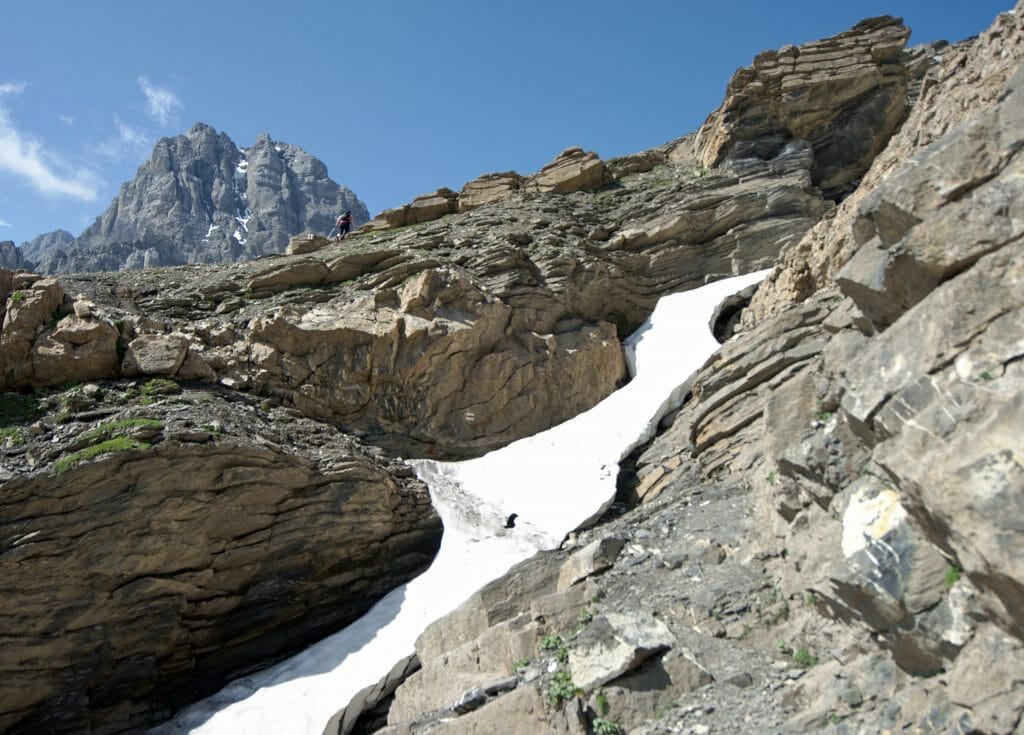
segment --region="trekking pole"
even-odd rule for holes
[[[327,235],[327,239],[330,239],[335,231],[335,230],[339,229],[338,228],[336,224]]]

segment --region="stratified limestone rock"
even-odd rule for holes
[[[759,148],[773,149],[791,139],[806,140],[814,147],[814,180],[830,197],[845,191],[863,174],[906,115],[908,72],[901,62],[902,49],[911,32],[898,19],[887,16],[862,21],[848,31],[823,40],[759,54],[751,67],[740,69],[729,83],[724,104],[707,118],[695,141],[698,160],[710,169],[729,157],[739,158],[759,152]]]
[[[122,373],[129,377],[137,375],[152,375],[171,376],[175,375],[187,356],[189,347],[189,339],[182,335],[145,335],[137,338],[128,344],[122,364]]]
[[[42,278],[28,274],[11,274],[7,270],[10,285],[6,300],[6,310],[0,323],[0,390],[9,385],[18,387],[31,380],[32,364],[30,353],[37,337],[46,327],[52,316],[63,302],[64,290],[54,278]]]
[[[484,205],[506,199],[513,193],[520,189],[524,180],[522,176],[513,171],[512,172],[485,174],[465,184],[459,194],[459,212],[466,212]]]
[[[117,344],[119,335],[112,325],[103,320],[68,316],[58,322],[52,332],[36,341],[32,353],[34,380],[45,385],[57,385],[70,382],[82,382],[106,378],[117,373],[119,362]]]
[[[441,531],[424,488],[326,427],[279,412],[266,418],[254,412],[237,413],[213,393],[182,395],[179,410],[144,409],[164,420],[115,413],[93,429],[79,421],[47,431],[29,451],[48,458],[48,468],[20,473],[0,486],[0,587],[12,591],[0,606],[3,636],[0,726],[5,732],[138,731],[177,706],[204,695],[258,663],[283,656],[356,618],[383,594],[427,565],[435,550]],[[130,439],[134,450],[109,450],[91,462],[81,452],[114,435]],[[277,444],[290,436],[291,452]]]
[[[330,244],[331,240],[325,237],[311,233],[306,233],[292,237],[289,241],[284,253],[291,255],[299,255],[319,251]]]
[[[612,565],[625,544],[625,540],[617,538],[604,538],[593,542],[575,553],[566,561],[559,573],[558,591],[563,591],[579,581],[604,570]]]
[[[574,147],[564,150],[537,173],[529,176],[523,184],[524,190],[546,193],[556,193],[563,194],[600,187],[608,181],[609,175],[603,161],[594,152],[585,152],[582,148]]]
[[[418,196],[409,204],[396,208],[385,210],[366,226],[368,231],[393,228],[428,222],[458,211],[458,193],[443,187],[435,191]]]

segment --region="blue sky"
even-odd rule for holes
[[[302,147],[325,162],[333,179],[352,188],[374,213],[440,186],[455,188],[483,172],[512,170],[533,172],[567,146],[581,145],[607,158],[651,147],[694,130],[721,100],[729,77],[761,50],[833,35],[865,17],[887,13],[903,17],[913,31],[911,44],[942,38],[956,40],[981,32],[1012,0],[871,0],[832,2],[804,0],[690,2],[685,0],[449,0],[293,1],[289,3],[180,0],[176,2],[35,0],[7,4],[0,41],[0,239],[20,242],[59,227],[77,234],[107,207],[122,182],[132,177],[159,137],[181,133],[200,120],[228,133],[239,146],[250,146],[261,132]]]

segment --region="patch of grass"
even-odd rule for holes
[[[800,648],[795,651],[792,656],[794,663],[805,668],[809,668],[815,666],[819,661],[817,657],[806,648]]]
[[[954,565],[950,565],[947,569],[944,578],[944,585],[947,590],[951,589],[960,579],[962,575],[962,570]]]
[[[137,428],[153,428],[163,430],[163,423],[159,420],[147,418],[130,418],[112,421],[100,425],[84,433],[81,438],[87,441],[96,441],[126,434]]]
[[[10,297],[10,301],[15,304],[19,304],[23,303],[26,297],[26,292],[22,290],[17,290],[12,293]]]
[[[179,384],[172,380],[164,378],[154,378],[149,380],[142,386],[141,391],[144,396],[168,395],[179,394],[182,390]]]
[[[538,649],[541,651],[553,651],[563,647],[563,641],[560,635],[554,634],[546,634],[539,640]]]
[[[0,444],[4,444],[8,442],[15,446],[19,446],[25,444],[25,438],[23,432],[17,428],[12,427],[10,428],[4,428],[0,429]]]
[[[513,663],[513,671],[516,671],[520,669],[526,668],[532,661],[528,658],[523,658],[518,660]]]
[[[777,481],[777,473],[774,469],[767,475],[767,482],[771,485],[775,485]]]
[[[598,735],[620,735],[624,732],[621,726],[614,722],[597,716],[592,723],[593,734]]]
[[[790,612],[790,608],[788,603],[784,601],[779,605],[773,609],[762,612],[759,612],[759,621],[764,627],[769,628],[774,627],[789,618]]]
[[[792,655],[793,651],[792,647],[788,645],[785,641],[780,639],[776,641],[775,647],[777,651],[782,654],[786,656]]]
[[[822,423],[827,423],[834,414],[835,413],[831,411],[821,410],[815,416],[816,420]]]
[[[553,706],[557,705],[562,701],[567,701],[583,694],[583,691],[575,685],[568,671],[560,670],[555,673],[549,686],[547,695],[549,703]]]
[[[61,459],[54,463],[54,470],[58,476],[81,462],[87,461],[99,456],[106,454],[137,449],[147,449],[150,445],[129,437],[117,436],[81,450]]]
[[[588,609],[582,609],[577,616],[577,623],[573,631],[574,635],[586,628],[594,619],[594,613]]]
[[[994,375],[990,371],[986,370],[979,374],[979,379],[986,382],[991,381],[995,379]]]
[[[602,715],[607,714],[609,707],[607,697],[604,692],[599,690],[595,695],[595,702],[598,712]]]
[[[805,595],[804,602],[807,607],[814,607],[817,603],[817,599],[813,592],[808,591]]]

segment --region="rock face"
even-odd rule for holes
[[[61,237],[41,236],[27,245],[39,269],[46,273],[127,269],[195,263],[237,262],[283,251],[291,235],[306,230],[327,234],[340,212],[350,209],[357,224],[368,220],[366,208],[351,191],[331,181],[323,163],[299,148],[261,135],[250,149],[240,150],[227,135],[199,122],[184,135],[158,140],[151,156],[103,214],[72,243]]]
[[[19,249],[12,241],[0,241],[0,268],[4,268],[14,270],[25,268],[31,268],[31,262],[26,259],[23,249]]]
[[[909,72],[901,57],[910,32],[899,19],[885,16],[860,22],[850,30],[828,39],[759,54],[750,67],[739,70],[730,82],[723,105],[709,116],[696,137],[697,156],[704,167],[714,167],[730,156],[736,158],[775,149],[794,139],[810,142],[814,152],[813,179],[831,198],[850,191],[906,116]]]
[[[64,731],[70,728],[136,730],[173,707],[210,692],[223,681],[257,663],[285,655],[357,617],[392,586],[422,570],[435,551],[441,530],[424,488],[405,470],[381,461],[345,437],[324,435],[324,426],[283,413],[238,412],[222,397],[206,391],[173,392],[154,382],[148,406],[110,410],[111,405],[134,403],[131,387],[71,389],[58,404],[103,415],[100,420],[55,424],[52,412],[42,411],[42,436],[23,435],[19,454],[8,453],[4,466],[16,470],[33,456],[50,463],[51,470],[6,481],[0,508],[0,586],[17,591],[17,604],[3,608],[4,674],[0,727],[6,732]],[[88,462],[88,449],[110,447],[113,441],[123,442]]]
[[[39,262],[51,254],[71,246],[75,239],[73,235],[65,230],[59,229],[54,231],[40,235],[33,239],[21,244],[20,249],[26,261],[34,264]]]
[[[380,228],[337,243],[297,236],[288,255],[233,265],[49,277],[0,269],[0,389],[0,445],[0,577],[13,593],[0,607],[5,637],[0,727],[17,731],[141,728],[232,675],[343,623],[428,560],[439,531],[424,494],[397,456],[470,457],[564,420],[610,393],[625,375],[619,340],[639,325],[661,295],[776,263],[774,274],[755,291],[723,304],[713,322],[723,346],[690,380],[687,399],[621,468],[619,501],[605,518],[491,583],[422,634],[415,654],[337,710],[325,732],[458,733],[726,732],[889,731],[1012,733],[1021,725],[1024,453],[1019,426],[1024,403],[1021,152],[1024,148],[1024,3],[975,40],[903,51],[906,29],[892,18],[868,20],[833,39],[762,55],[730,85],[726,101],[697,135],[606,163],[572,148],[535,176],[494,175],[420,197]]]

